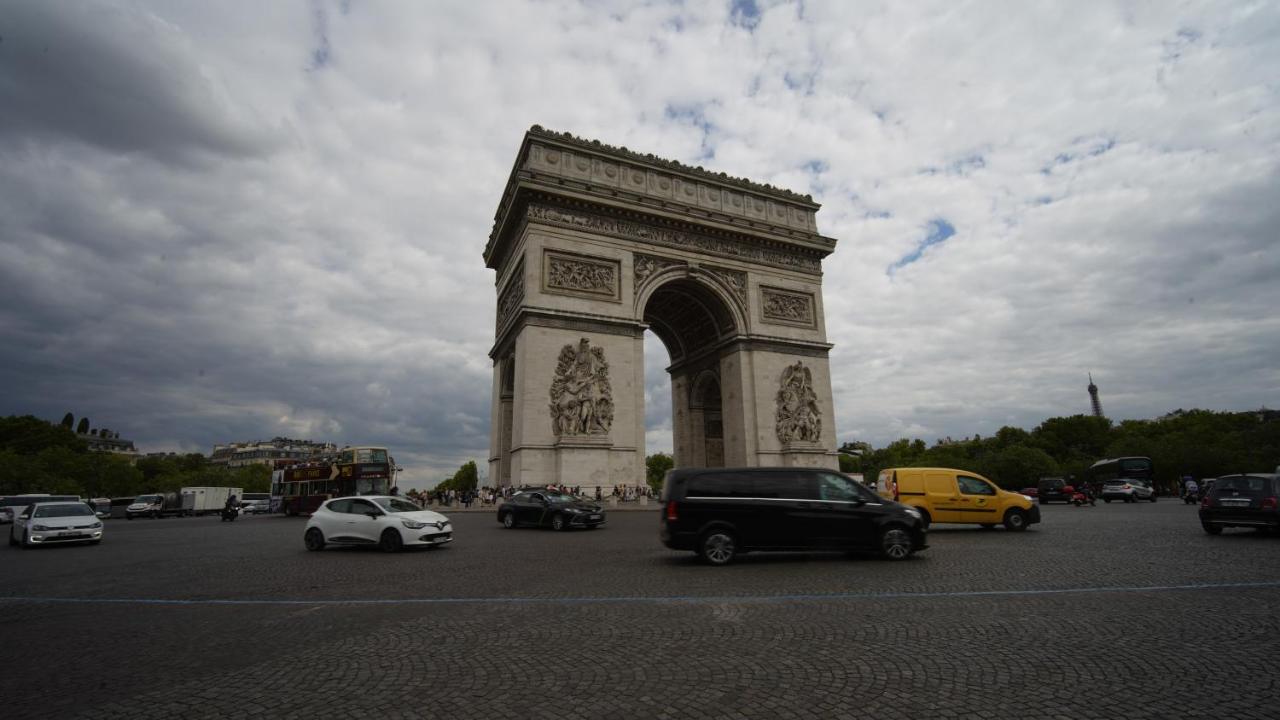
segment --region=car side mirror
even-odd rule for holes
[[[367,511],[365,514],[371,519],[377,519],[381,514],[376,511]]]

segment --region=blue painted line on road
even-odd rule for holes
[[[493,597],[302,599],[285,599],[149,598],[0,596],[0,602],[37,604],[162,605],[186,606],[213,605],[341,606],[448,605],[481,604],[533,605],[648,604],[774,604],[821,601],[872,601],[876,600],[1044,596],[1051,595],[1119,593],[1154,593],[1205,590],[1242,589],[1280,589],[1280,581],[1209,583],[1143,586],[1110,586],[1006,590],[836,593],[824,594],[794,594],[746,596],[636,596],[564,597]]]

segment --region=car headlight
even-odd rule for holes
[[[30,528],[34,531],[46,531],[50,530],[50,527],[45,525],[38,524],[34,525]]]
[[[103,523],[100,522],[96,522],[89,527],[92,529],[98,529],[103,527]]]
[[[1033,501],[1032,497],[1025,495],[1021,496],[1028,502],[1032,502]]]
[[[402,519],[402,523],[406,528],[415,530],[424,528],[429,524],[427,523],[409,519]]]
[[[920,512],[914,508],[910,507],[904,508],[904,512],[909,515],[917,518],[921,518]]]

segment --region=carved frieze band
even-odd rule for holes
[[[543,272],[543,290],[548,293],[577,295],[620,302],[620,261],[603,258],[596,258],[547,249],[544,253]]]
[[[814,298],[812,294],[761,286],[762,317],[766,322],[813,327],[816,323],[816,315],[814,305]]]
[[[770,265],[782,268],[813,273],[820,273],[821,265],[818,258],[798,252],[758,246],[748,241],[719,238],[697,233],[658,227],[642,223],[540,204],[530,204],[527,210],[527,217],[532,220],[634,240],[662,246],[695,251]]]
[[[496,325],[499,330],[507,324],[513,315],[523,302],[525,295],[525,287],[523,261],[513,271],[506,287],[502,290],[497,303],[497,320]]]

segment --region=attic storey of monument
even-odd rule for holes
[[[490,472],[498,484],[562,483],[590,487],[642,483],[645,475],[643,333],[652,328],[671,356],[674,455],[677,466],[835,466],[835,436],[821,286],[821,264],[837,242],[818,233],[815,218],[819,206],[807,196],[535,127],[526,133],[498,208],[483,259],[497,275]]]

